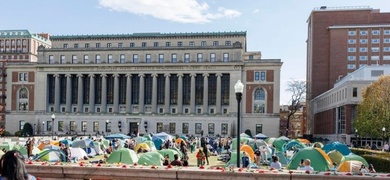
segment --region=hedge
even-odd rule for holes
[[[390,165],[389,167],[390,161],[390,153],[381,151],[370,150],[366,149],[361,149],[351,148],[351,151],[355,154],[363,157],[369,164],[373,164],[374,168],[375,168],[376,172],[386,173],[390,173]]]

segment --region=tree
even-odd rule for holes
[[[290,121],[291,119],[298,110],[303,106],[302,103],[303,102],[305,101],[306,97],[306,83],[305,81],[297,80],[292,80],[288,82],[286,91],[290,92],[291,94],[291,98],[289,102],[288,109],[287,118],[286,135],[284,136],[289,137],[289,131],[291,131],[290,125]]]
[[[381,138],[383,134],[382,133],[382,128],[384,127],[386,128],[386,134],[390,134],[388,133],[390,126],[390,76],[380,76],[378,80],[373,83],[369,86],[364,89],[362,95],[362,100],[358,105],[357,116],[354,122],[353,121],[353,126],[357,129],[360,136],[368,136],[374,138]]]

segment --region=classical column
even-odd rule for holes
[[[139,106],[138,110],[139,108],[139,113],[144,113],[144,95],[145,93],[144,94],[145,89],[144,91],[145,86],[144,83],[144,79],[145,75],[144,74],[140,74],[138,75],[140,79],[139,84]]]
[[[183,81],[182,77],[183,79],[183,74],[179,73],[181,74],[176,75],[178,76],[178,99],[177,106],[178,104],[177,113],[179,114],[183,113],[183,106],[182,108],[183,102]]]
[[[55,112],[60,112],[60,75],[58,74],[56,74],[54,75],[55,79],[55,100],[54,98],[55,102],[54,107]]]
[[[165,76],[165,91],[164,108],[164,112],[165,114],[169,114],[170,112],[170,75],[171,74],[167,73],[163,76]]]
[[[102,83],[101,100],[101,112],[103,113],[107,112],[107,75],[105,74],[103,74],[101,75],[102,79]]]
[[[127,113],[131,113],[131,104],[132,88],[132,75],[130,74],[126,74],[127,79],[126,88],[126,111]]]
[[[190,99],[190,112],[191,114],[195,114],[196,113],[195,110],[195,93],[196,89],[195,84],[196,86],[195,81],[196,75],[197,74],[193,73],[191,75],[190,73],[191,79],[191,84]]]
[[[209,74],[208,73],[204,73],[203,75],[204,79],[203,92],[203,114],[208,114],[208,78]]]
[[[119,74],[115,74],[113,75],[114,77],[114,91],[113,93],[114,97],[113,104],[114,102],[113,107],[113,113],[118,113],[119,111]]]
[[[89,74],[90,80],[89,98],[89,111],[90,113],[94,113],[95,111],[95,75],[93,74]]]
[[[157,113],[157,79],[158,75],[156,74],[152,74],[152,79],[153,77],[152,82],[152,109],[151,107],[152,113]]]
[[[79,74],[77,75],[78,79],[78,100],[77,109],[79,113],[83,112],[83,78],[82,80],[83,76],[82,74]]]
[[[221,114],[221,78],[222,74],[221,73],[217,73],[219,74],[216,74],[217,78],[217,88],[216,92],[217,90],[216,95],[216,112],[217,114]]]
[[[67,112],[71,112],[71,108],[72,102],[71,103],[72,98],[71,95],[73,94],[71,93],[72,91],[71,77],[73,77],[69,74],[66,74],[65,77],[67,78],[66,93],[66,102],[65,111]]]

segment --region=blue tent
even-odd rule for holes
[[[74,148],[85,148],[94,147],[93,141],[90,139],[84,139],[82,140],[77,140],[73,141],[72,146]]]
[[[153,141],[158,138],[163,140],[164,141],[170,139],[168,140],[172,140],[173,137],[170,135],[164,132],[160,132],[162,133],[153,134],[152,139]]]
[[[163,140],[159,138],[155,138],[157,139],[153,140],[153,142],[157,150],[161,150],[161,146],[163,142]]]
[[[62,144],[68,145],[68,143],[71,147],[73,142],[72,141],[67,139],[64,139],[60,141]]]
[[[269,138],[265,135],[261,133],[258,134],[254,136],[256,137],[253,138],[258,139],[265,139]]]
[[[103,137],[106,139],[112,140],[113,139],[130,139],[131,137],[124,134],[123,134],[117,133],[119,134],[113,134]]]
[[[350,154],[351,152],[351,151],[345,144],[338,142],[334,142],[329,144],[328,144],[323,147],[322,150],[323,150],[327,153],[333,150],[337,150],[338,151],[345,156]]]

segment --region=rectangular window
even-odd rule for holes
[[[54,56],[53,55],[49,55],[49,64],[54,64]]]
[[[356,65],[354,64],[348,64],[347,67],[347,69],[356,69]]]
[[[171,61],[172,63],[176,63],[177,61],[177,54],[172,54]]]
[[[86,132],[87,130],[87,122],[86,121],[82,121],[81,124],[81,130],[82,132]]]
[[[77,62],[77,55],[72,55],[72,64],[76,64]]]
[[[182,126],[182,134],[188,134],[189,132],[189,123],[183,123]]]
[[[65,55],[60,55],[60,64],[65,64]]]
[[[384,35],[390,35],[390,30],[384,30]]]
[[[213,123],[209,123],[208,126],[208,134],[214,134],[215,130],[215,124]]]
[[[133,63],[136,63],[134,64],[138,63],[138,55],[137,54],[133,54]]]
[[[158,42],[154,42],[154,47],[158,47],[159,45],[159,43]]]
[[[201,134],[202,132],[202,123],[195,123],[195,134]]]
[[[68,48],[68,44],[63,44],[63,48],[65,49]]]
[[[378,30],[372,30],[372,35],[379,35],[380,33],[380,31]]]
[[[76,128],[76,122],[74,121],[70,121],[69,126],[70,133],[71,132],[76,132],[77,128],[76,130],[77,126]]]
[[[123,47],[123,43],[118,43],[118,47],[121,48]]]
[[[202,62],[203,61],[203,57],[202,53],[198,53],[197,56],[197,62]]]
[[[384,41],[384,43],[390,43],[390,38],[385,38]]]
[[[89,56],[88,55],[84,55],[84,61],[83,59],[84,63],[89,63]]]
[[[362,47],[358,49],[360,50],[358,51],[363,52],[367,52],[367,48],[366,47]]]
[[[216,60],[216,54],[214,53],[210,53],[210,62],[215,62]]]
[[[189,53],[185,53],[184,58],[184,62],[188,63],[189,61],[190,63],[190,57]]]
[[[259,81],[260,79],[260,72],[255,72],[255,78],[254,76],[255,81]]]
[[[176,46],[180,47],[183,46],[183,42],[178,42],[178,45]]]
[[[100,63],[100,55],[96,55],[95,58],[95,63]]]
[[[111,48],[112,47],[112,43],[107,43],[107,48]]]
[[[266,72],[262,71],[261,73],[260,71],[260,79],[261,81],[265,81],[266,79]]]
[[[47,121],[46,126],[47,124],[47,131],[52,131],[52,125],[53,121]]]
[[[77,43],[75,43],[74,46],[74,48],[79,48],[79,44]]]
[[[380,40],[378,39],[372,39],[372,44],[376,44],[380,43]]]
[[[359,60],[362,61],[366,61],[367,60],[367,56],[359,56]]]
[[[93,132],[99,132],[99,122],[98,121],[94,121],[93,124]]]
[[[262,133],[262,124],[256,124],[256,134]]]
[[[379,56],[371,56],[371,60],[379,60]]]
[[[96,43],[96,48],[100,48],[100,43]]]
[[[146,60],[145,58],[146,63],[151,63],[151,55],[150,54],[146,54]]]
[[[194,41],[190,41],[189,44],[189,46],[195,46],[195,42]]]
[[[113,56],[114,55],[110,54],[107,56],[108,62],[109,63],[113,63]]]
[[[389,52],[390,51],[390,47],[384,47],[383,50],[385,52]]]
[[[249,55],[249,60],[254,60],[254,56],[253,55]]]
[[[225,41],[225,46],[231,46],[231,41]]]
[[[353,87],[353,91],[352,94],[353,92],[353,97],[357,97],[357,87]]]
[[[226,123],[222,123],[221,126],[221,134],[224,135],[228,134],[228,124]]]
[[[213,46],[219,46],[219,41],[213,41]]]
[[[120,63],[123,64],[124,64],[126,60],[125,55],[126,54],[120,54]]]
[[[360,36],[361,34],[363,36],[368,34],[368,31],[366,30],[361,30],[360,32]]]
[[[156,125],[156,132],[159,133],[163,132],[163,123],[161,122],[157,122]]]
[[[142,47],[146,47],[147,45],[147,43],[146,42],[142,42]]]
[[[164,63],[164,54],[159,54],[159,63]]]
[[[19,82],[27,82],[28,80],[28,73],[19,73]]]
[[[207,42],[206,41],[202,41],[201,44],[201,46],[206,46],[207,44]]]
[[[111,132],[111,127],[112,123],[113,122],[109,121],[107,122],[106,123],[106,132]]]
[[[63,132],[64,132],[64,121],[58,121],[58,128],[57,126],[58,131]]]
[[[383,56],[383,60],[390,60],[390,56]]]
[[[135,43],[131,42],[133,43],[130,43],[130,47],[133,47],[131,48],[135,47]]]
[[[223,62],[229,62],[229,54],[228,53],[224,53],[223,56]]]
[[[367,44],[367,39],[360,39],[360,44]]]
[[[351,61],[357,60],[356,59],[356,57],[354,56],[348,56],[348,60]]]
[[[170,134],[175,134],[176,132],[176,123],[169,123],[169,128],[170,132],[169,130]]]
[[[25,121],[24,120],[20,120],[19,123],[19,130],[23,130],[25,123]]]
[[[379,52],[380,48],[379,50],[379,47],[372,47],[371,50],[371,52]]]
[[[355,44],[356,42],[356,40],[354,39],[349,39],[348,42],[348,44]]]
[[[85,43],[85,48],[89,48],[89,43]]]
[[[171,46],[171,42],[166,42],[166,47],[170,47]]]
[[[354,30],[350,30],[349,32],[348,30],[348,35],[351,36],[355,36],[356,35],[356,31]]]

